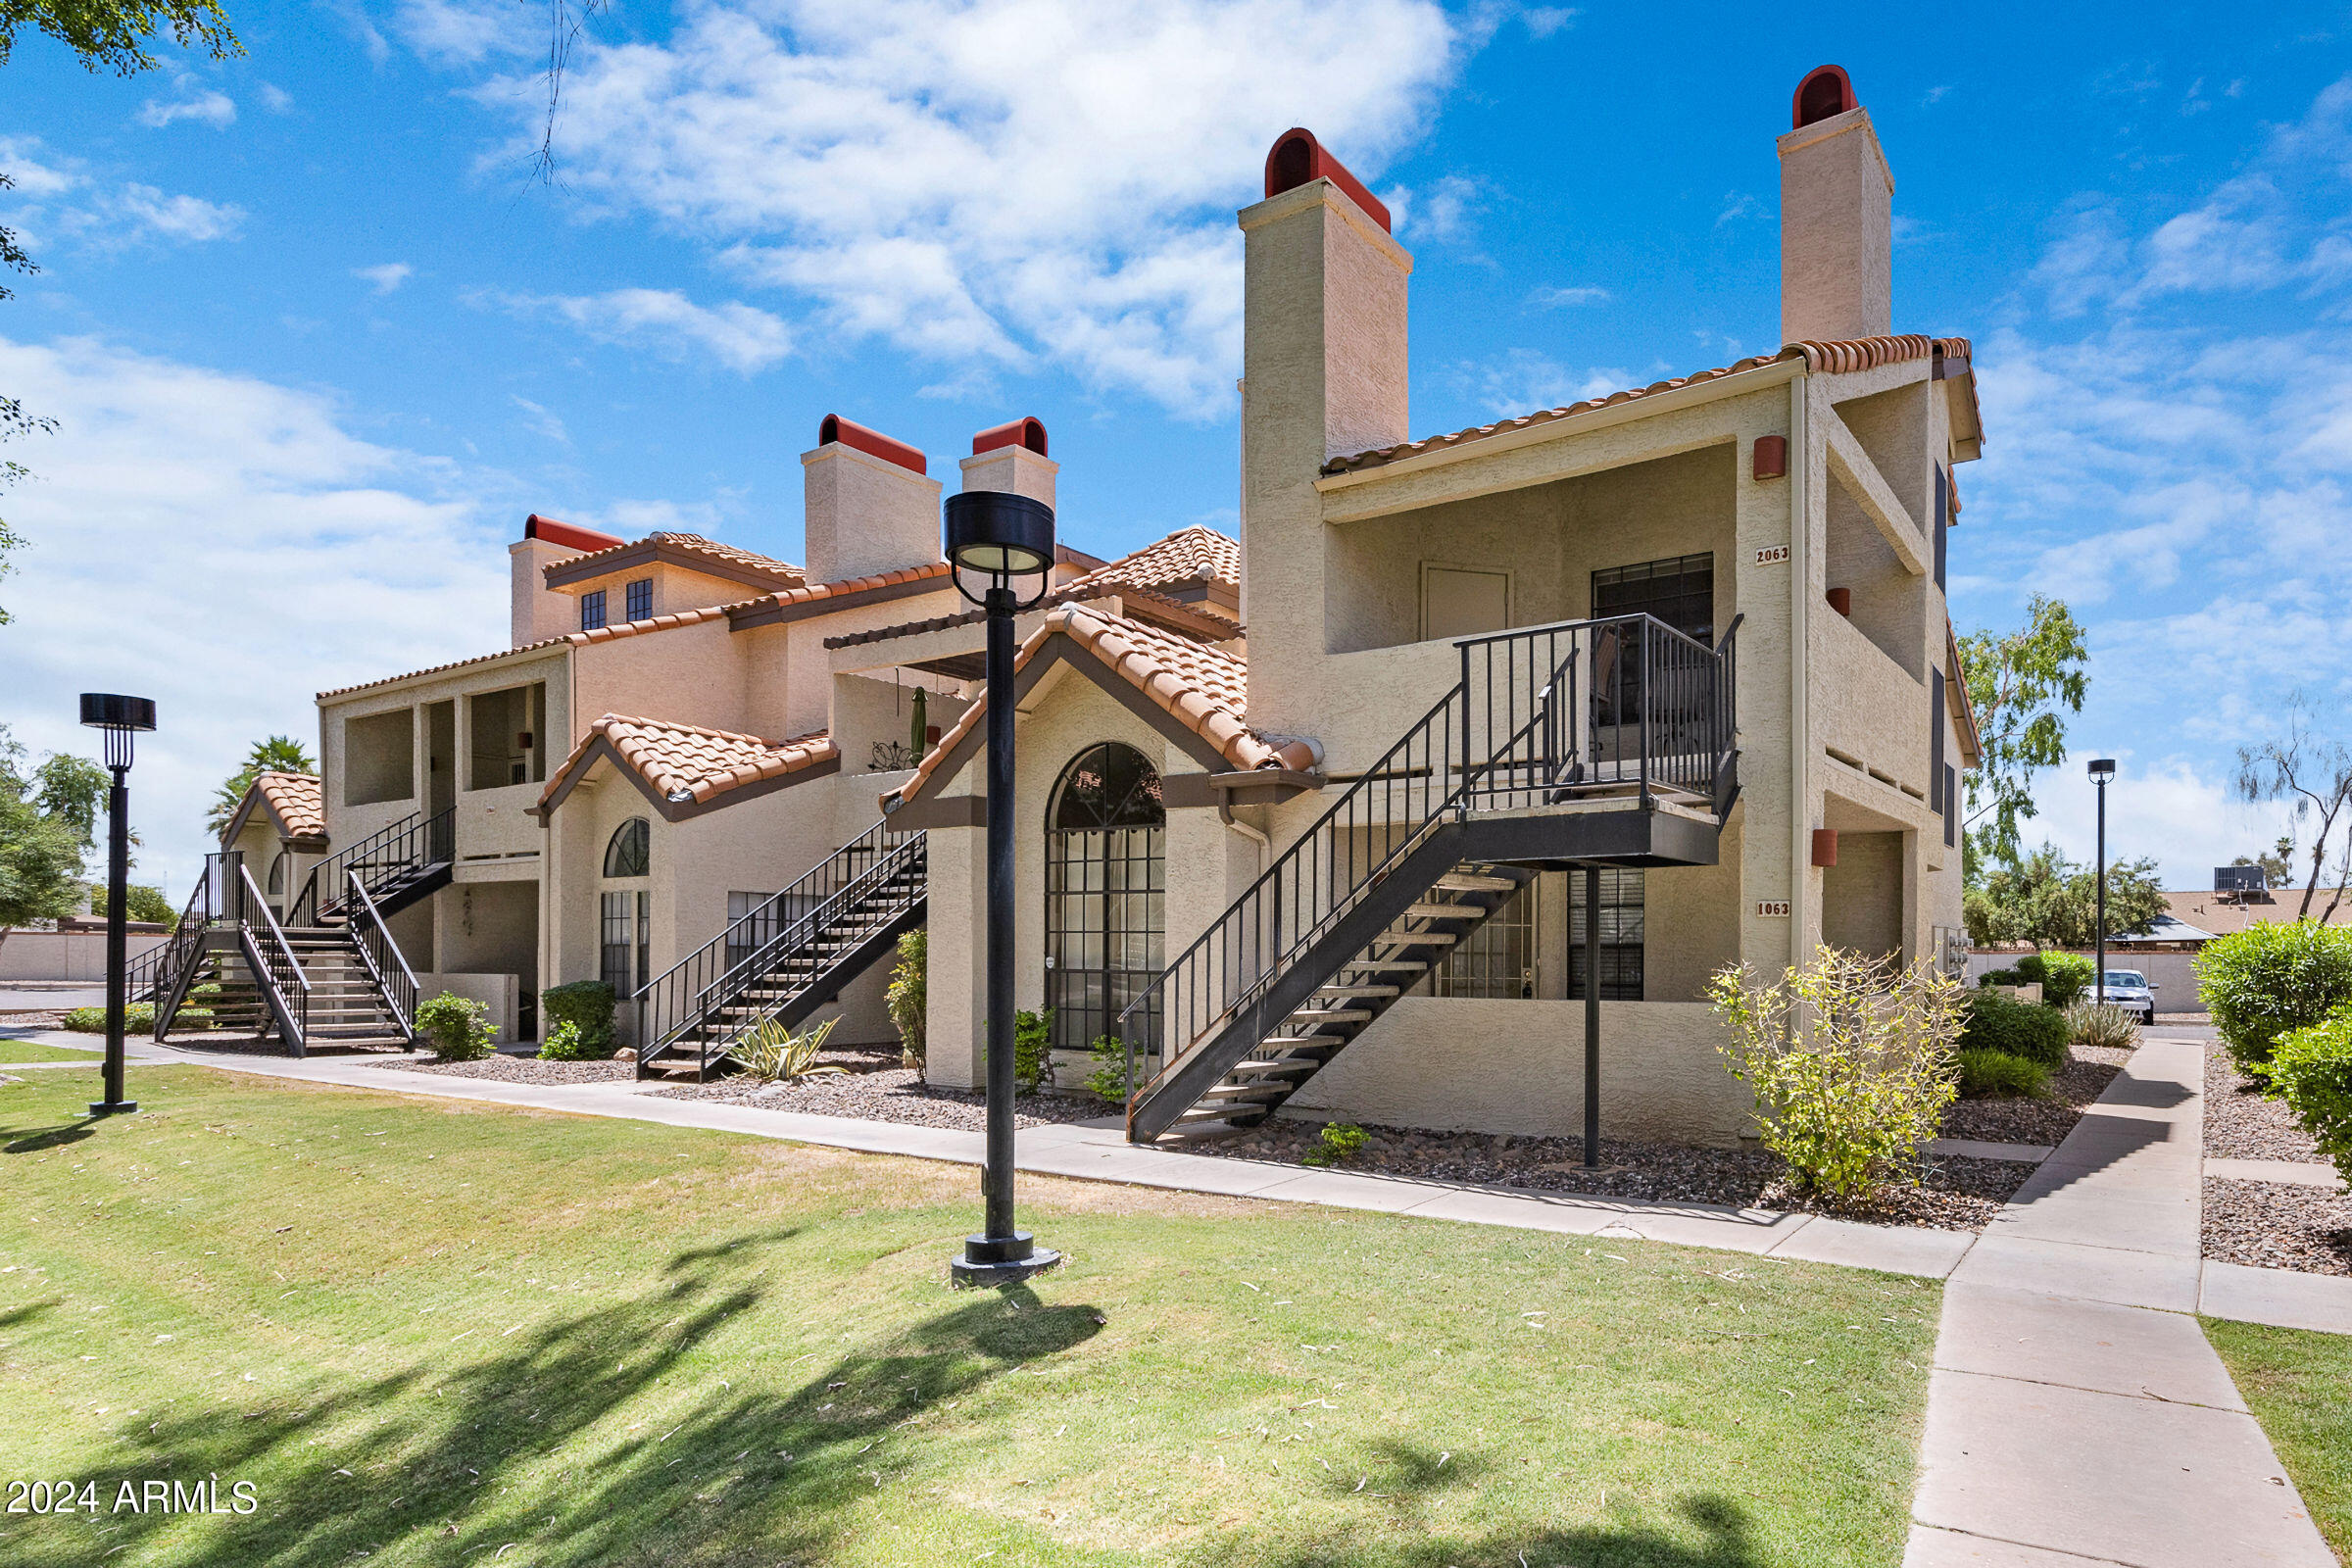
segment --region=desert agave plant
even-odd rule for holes
[[[2080,1001],[2064,1009],[2071,1043],[2080,1046],[2126,1049],[2137,1046],[2140,1027],[2133,1017],[2116,1004]]]
[[[816,1065],[816,1058],[839,1019],[838,1015],[809,1030],[795,1032],[773,1019],[763,1021],[727,1049],[727,1055],[750,1076],[764,1082],[787,1082],[807,1077],[845,1073],[846,1069],[834,1064]]]

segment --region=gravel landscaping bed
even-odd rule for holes
[[[2051,1076],[2051,1097],[2040,1100],[1994,1098],[1959,1100],[1943,1118],[1941,1137],[1984,1141],[2057,1146],[2073,1129],[2083,1113],[2099,1098],[2132,1055],[2131,1050],[2078,1046],[2068,1066]]]
[[[2352,1196],[2321,1188],[2208,1177],[2203,1182],[2202,1251],[2206,1258],[2250,1266],[2352,1277]]]
[[[383,1068],[462,1078],[486,1079],[509,1083],[564,1085],[633,1080],[634,1062],[608,1060],[563,1061],[501,1054],[472,1060],[449,1062],[415,1062],[402,1060],[373,1064]]]
[[[63,1011],[12,1011],[0,1014],[0,1030],[35,1030],[52,1031],[63,1029]]]
[[[2204,1154],[2210,1158],[2236,1158],[2322,1162],[2311,1137],[2301,1129],[2283,1102],[2265,1098],[2259,1091],[2243,1082],[2226,1049],[2217,1040],[2208,1047],[2204,1086]]]
[[[845,1073],[807,1078],[784,1084],[764,1084],[739,1074],[705,1084],[682,1083],[648,1092],[661,1097],[748,1105],[752,1107],[978,1132],[986,1128],[985,1094],[927,1085],[915,1070],[900,1066],[897,1048],[851,1048],[819,1054],[817,1063],[843,1066]],[[1040,1092],[1016,1097],[1015,1119],[1017,1127],[1074,1123],[1116,1114],[1116,1107],[1091,1095]]]
[[[1779,1160],[1761,1150],[1699,1149],[1602,1139],[1603,1169],[1590,1174],[1582,1168],[1582,1139],[1514,1136],[1366,1126],[1371,1139],[1360,1152],[1337,1168],[1413,1178],[1642,1200],[1827,1212],[1855,1220],[1979,1231],[2035,1168],[2032,1164],[1956,1158],[1934,1160],[1923,1187],[1894,1191],[1869,1206],[1833,1206],[1793,1199],[1778,1185]],[[1238,1135],[1186,1142],[1185,1152],[1274,1163],[1300,1164],[1302,1155],[1320,1147],[1319,1124],[1279,1119]]]

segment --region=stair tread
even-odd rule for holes
[[[1481,906],[1441,903],[1416,902],[1405,908],[1397,918],[1424,918],[1468,919],[1483,917],[1489,911]]]
[[[1506,893],[1518,890],[1523,884],[1514,879],[1472,872],[1454,871],[1439,877],[1435,886],[1451,890]]]

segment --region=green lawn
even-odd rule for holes
[[[0,1477],[97,1481],[97,1513],[0,1516],[0,1559],[12,1564],[573,1564],[1107,1565],[1744,1568],[1899,1563],[1940,1290],[1929,1282],[1612,1240],[1593,1241],[1036,1179],[1023,1187],[1024,1216],[1072,1261],[1026,1292],[952,1294],[943,1265],[978,1213],[971,1171],[680,1129],[271,1082],[194,1067],[134,1068],[141,1115],[94,1125],[74,1118],[87,1085],[26,1081],[0,1089]],[[110,1512],[122,1479],[254,1484],[253,1516]]]
[[[26,1040],[0,1039],[0,1065],[64,1061],[86,1061],[96,1065],[103,1057],[104,1042],[102,1036],[86,1049],[55,1046]]]
[[[2205,1319],[2206,1332],[2279,1456],[2312,1517],[2338,1556],[2352,1556],[2352,1337]]]

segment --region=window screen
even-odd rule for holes
[[[1640,1002],[1643,997],[1644,891],[1642,871],[1604,866],[1599,873],[1600,907],[1598,912],[1600,999]],[[1587,873],[1578,867],[1569,871],[1570,940],[1569,998],[1581,1000],[1591,959],[1590,932],[1592,925],[1586,906]]]
[[[1702,643],[1712,643],[1714,638],[1712,554],[1701,553],[1596,571],[1592,574],[1592,615],[1597,618],[1644,612]]]

